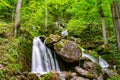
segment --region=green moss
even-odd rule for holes
[[[90,72],[88,73],[87,73],[86,77],[89,78],[93,78],[94,75]]]
[[[57,43],[58,48],[61,49],[62,47],[63,46],[59,43],[58,45]]]
[[[48,73],[44,75],[45,76],[39,79],[41,80],[50,80],[51,76],[52,78],[52,73]]]
[[[50,38],[46,38],[45,44],[47,44],[51,43],[51,39]]]
[[[98,53],[94,51],[91,51],[90,54],[97,59],[98,57]]]
[[[62,46],[60,43],[56,43],[54,46],[57,50],[61,50]]]
[[[62,41],[65,46],[67,43],[67,41],[63,39]]]

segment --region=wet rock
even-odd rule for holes
[[[58,73],[54,70],[51,70],[51,73],[50,71],[51,75],[49,79],[50,80],[61,80],[59,77]]]
[[[54,44],[54,48],[57,54],[62,57],[63,60],[69,63],[79,61],[82,55],[76,43],[73,41],[63,39],[57,43]]]
[[[92,79],[91,78],[93,79],[97,77],[91,72],[83,69],[84,68],[79,67],[75,67],[75,71],[79,74],[77,75],[80,75],[84,77]]]
[[[90,70],[95,70],[96,68],[96,64],[92,62],[88,61],[86,61],[85,60],[84,65],[83,67],[87,70],[92,69]]]
[[[100,80],[104,80],[103,77],[103,75],[101,74],[95,79]]]
[[[27,80],[39,80],[40,77],[38,76],[41,74],[37,73],[29,73],[27,77]]]
[[[104,75],[105,73],[108,77],[117,76],[119,75],[113,70],[107,69],[103,69]]]
[[[22,75],[18,76],[17,75],[16,80],[26,80],[26,77]]]
[[[102,73],[101,67],[99,65],[89,61],[85,61],[83,67],[84,69],[89,71],[93,73],[93,74],[96,78],[96,79],[100,80],[101,79],[102,80],[100,77],[100,73]],[[98,79],[99,77],[100,79]],[[103,77],[102,76],[102,78],[103,78]]]
[[[102,71],[100,66],[99,65],[89,61],[85,61],[85,62],[83,66],[84,69],[89,71],[94,75],[96,79],[94,80],[98,79],[96,80],[103,80]]]
[[[43,75],[42,74],[40,80],[61,80],[59,76],[59,72],[58,74],[55,70],[51,70],[50,72]]]
[[[75,76],[76,76],[78,75],[74,72],[69,72],[71,71],[67,72],[65,71],[60,73],[59,72],[59,77],[62,79],[66,78],[64,79],[66,80],[70,80]]]
[[[85,61],[83,67],[85,69],[89,71],[93,71],[93,72],[97,73],[97,67],[98,65],[94,63],[89,61]]]
[[[83,77],[77,76],[74,77],[70,80],[90,80],[88,79]]]
[[[24,71],[23,73],[22,71],[22,76],[23,74],[26,78],[27,77],[29,72],[28,71]]]

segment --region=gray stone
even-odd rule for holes
[[[82,55],[76,43],[73,41],[63,39],[57,43],[54,44],[54,48],[59,56],[61,56],[63,60],[69,63],[79,61]]]

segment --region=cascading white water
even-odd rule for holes
[[[106,62],[108,61],[105,61],[100,55],[99,57],[99,61],[96,60],[98,59],[96,59],[92,56],[88,54],[85,54],[84,51],[86,51],[82,48],[81,47],[82,53],[82,57],[86,57],[92,61],[93,62],[100,65],[102,69],[107,69],[109,66],[110,65]]]
[[[92,56],[88,54],[84,53],[84,49],[82,48],[81,47],[82,53],[82,57],[85,57],[91,60],[92,62],[97,63],[99,62]]]
[[[100,55],[99,57],[99,65],[100,65],[102,69],[108,68],[109,66],[109,65]]]
[[[62,31],[61,35],[64,36],[68,36],[68,32],[69,31],[65,30],[63,31]]]
[[[55,71],[60,72],[60,67],[59,69],[58,63],[55,56],[54,59],[51,53],[50,48],[49,50],[41,40],[39,37],[35,37],[33,41],[33,45],[32,56],[32,67],[31,72],[33,73],[37,73],[44,74],[51,71],[52,70],[57,70]]]

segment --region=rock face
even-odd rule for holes
[[[68,40],[65,40],[63,39],[57,43],[54,44],[54,49],[56,50],[57,54],[61,56],[63,60],[69,63],[79,61],[82,55],[76,43],[72,41]]]

